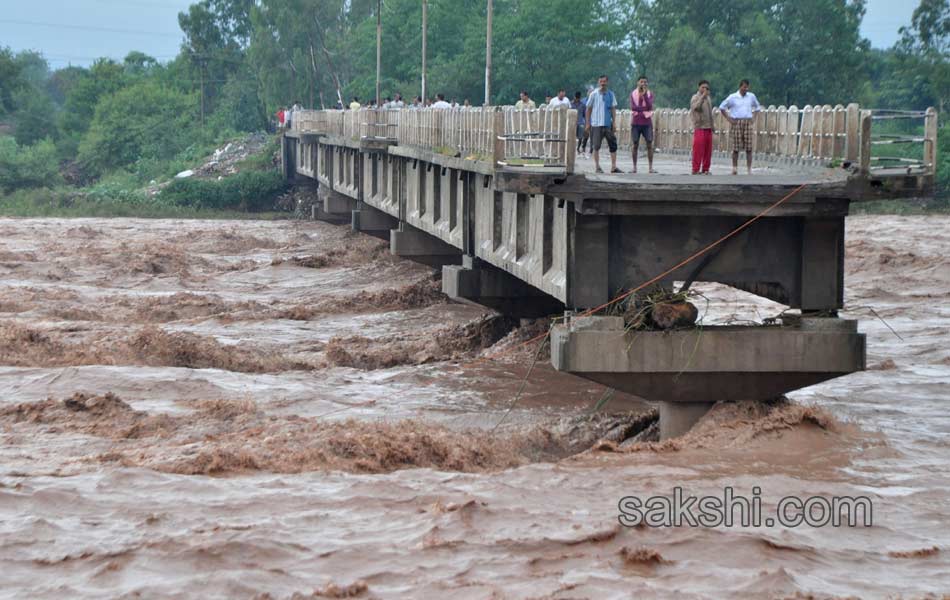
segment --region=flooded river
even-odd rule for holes
[[[594,414],[606,391],[597,384],[555,372],[543,357],[525,378],[538,347],[522,343],[545,331],[546,322],[513,322],[478,307],[447,302],[433,270],[389,255],[387,243],[325,223],[86,219],[0,220],[0,598],[178,597],[183,598],[720,598],[941,597],[950,587],[950,217],[849,217],[845,311],[868,335],[868,371],[793,393],[789,404],[717,406],[689,435],[672,443],[603,441],[652,420],[651,405],[618,393]],[[670,496],[676,486],[693,495],[722,495],[726,486],[747,497],[758,487],[765,513],[786,496],[864,496],[874,503],[870,527],[622,527],[617,517],[621,497]],[[743,322],[775,316],[783,307],[722,286],[704,285],[704,322]]]

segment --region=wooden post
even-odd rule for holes
[[[505,142],[503,137],[505,132],[504,113],[500,107],[495,109],[493,127],[493,164],[496,170],[505,159]]]
[[[860,133],[861,129],[859,104],[855,103],[850,103],[846,109],[846,130],[845,159],[852,163],[858,160],[860,153]]]
[[[924,138],[923,161],[927,172],[932,175],[936,173],[937,160],[938,115],[934,107],[929,107],[926,112],[924,128]]]
[[[861,110],[861,153],[860,157],[861,163],[861,171],[866,174],[870,172],[871,154],[871,132],[872,118],[870,110]]]
[[[424,107],[427,98],[426,65],[427,55],[427,0],[422,0],[422,55],[421,78],[422,102]]]
[[[488,0],[487,7],[486,49],[485,91],[484,98],[484,105],[489,106],[491,102],[491,82],[492,60],[492,33],[493,11],[493,0]]]

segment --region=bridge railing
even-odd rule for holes
[[[350,139],[383,139],[444,154],[501,166],[541,166],[561,168],[570,173],[574,171],[577,111],[566,108],[517,110],[512,107],[477,107],[452,109],[381,109],[296,111],[291,124],[292,130],[301,133],[322,133]],[[864,110],[854,103],[847,106],[770,106],[758,115],[753,133],[753,151],[760,156],[785,161],[822,164],[849,163],[858,165],[864,172],[899,167],[910,173],[934,173],[936,168],[937,114],[932,108],[920,113],[901,113],[899,117],[924,119],[923,134],[895,136],[871,131],[873,122],[896,118],[896,112]],[[687,153],[691,152],[693,127],[688,109],[659,108],[653,112],[655,146],[661,151]],[[714,109],[714,150],[728,152],[732,150],[731,126],[718,109]],[[872,156],[872,147],[886,144],[918,144],[923,147],[919,160],[910,152],[906,156],[886,158]],[[631,147],[631,111],[620,110],[617,117],[618,141],[623,148]]]
[[[399,110],[361,109],[356,111],[326,110],[306,110],[296,112],[291,122],[291,130],[298,133],[320,133],[352,139],[387,139],[404,146],[421,147],[438,153],[498,165],[533,165],[563,168],[569,172],[573,171],[574,161],[576,111],[565,109],[548,109],[516,110],[512,107],[468,107],[455,109],[403,109]]]
[[[753,132],[753,151],[759,155],[801,161],[831,162],[835,160],[857,162],[861,155],[861,126],[862,112],[856,103],[848,106],[805,106],[802,110],[795,106],[770,106],[759,113]],[[667,151],[689,152],[692,146],[693,126],[690,111],[686,109],[664,109],[654,111],[654,132],[656,149]],[[714,151],[728,152],[732,150],[731,126],[717,107],[714,111]],[[618,116],[618,142],[625,147],[631,146],[631,111],[623,110]]]

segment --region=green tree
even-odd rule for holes
[[[59,128],[62,135],[59,144],[62,156],[75,156],[80,141],[89,128],[95,114],[100,99],[122,89],[127,83],[127,75],[123,66],[109,59],[98,59],[83,76],[77,77],[74,84],[67,93],[64,106],[60,116]]]
[[[15,108],[14,96],[17,92],[22,89],[26,82],[21,78],[22,65],[15,60],[14,55],[10,49],[5,47],[0,47],[0,117],[12,112]]]
[[[84,172],[94,176],[115,169],[130,166],[141,158],[169,159],[189,146],[194,135],[195,111],[195,97],[150,81],[142,81],[103,98],[97,105],[94,118],[79,147],[78,157]]]
[[[902,38],[898,45],[898,49],[905,59],[925,74],[933,97],[937,102],[942,113],[950,96],[950,0],[922,0],[913,14],[911,26],[901,28]]]
[[[843,103],[856,99],[862,93],[866,78],[864,69],[869,49],[868,42],[860,37],[859,28],[864,12],[864,0],[710,0],[700,4],[687,0],[657,0],[637,3],[632,22],[634,60],[639,70],[649,75],[662,105],[685,106],[700,79],[709,79],[717,97],[734,91],[740,78],[749,78],[762,103],[788,104]]]

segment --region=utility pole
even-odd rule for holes
[[[426,61],[427,51],[426,47],[427,43],[427,0],[422,0],[422,77],[421,82],[422,92],[422,98],[423,106],[427,98],[426,67]]]
[[[486,57],[485,84],[484,105],[489,106],[491,102],[491,81],[492,59],[492,30],[493,8],[493,0],[487,0],[487,22],[486,45]]]
[[[199,59],[200,85],[200,123],[202,127],[204,126],[205,116],[205,94],[204,81],[205,77],[204,68],[204,58]]]
[[[377,30],[376,35],[376,103],[377,107],[381,107],[381,94],[380,90],[381,68],[381,0],[377,0],[376,15],[376,26]]]

